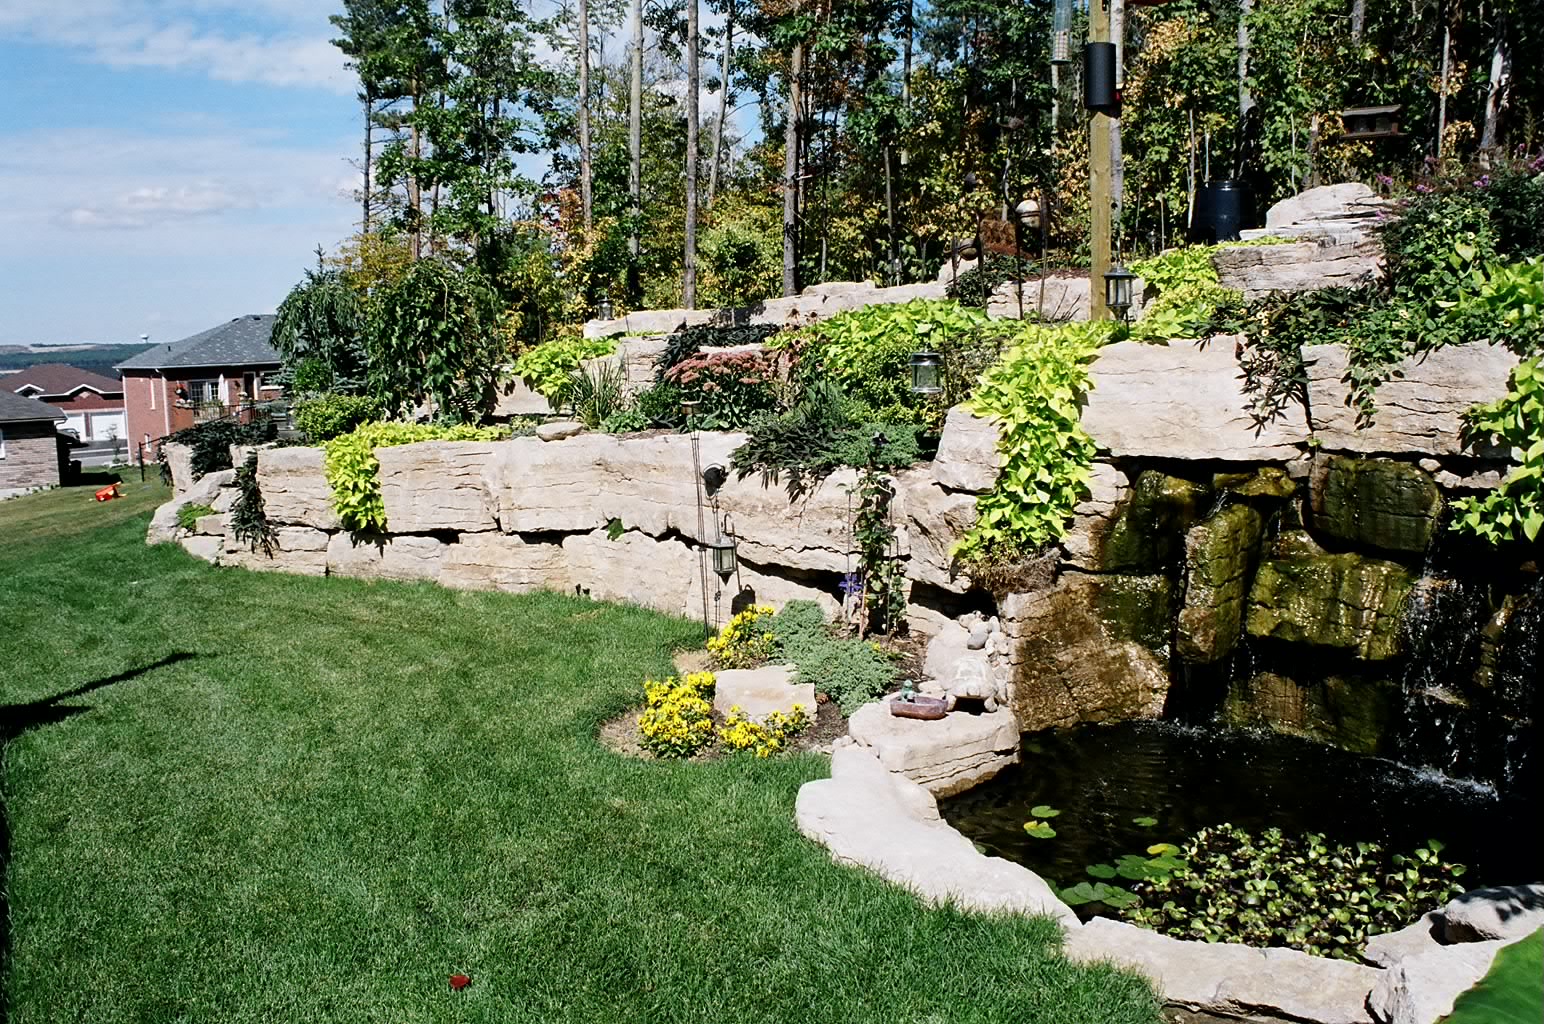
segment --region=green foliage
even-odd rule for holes
[[[418,259],[403,279],[385,290],[372,322],[370,336],[371,390],[389,411],[398,411],[432,399],[440,416],[471,423],[481,420],[492,407],[496,374],[510,347],[500,324],[501,309],[487,281],[476,268],[457,268],[441,257]]]
[[[311,443],[320,444],[353,430],[361,424],[378,418],[382,413],[380,402],[372,396],[325,393],[297,402],[294,407],[294,424],[304,433]]]
[[[1453,300],[1441,303],[1446,311],[1444,318],[1463,340],[1485,339],[1494,344],[1501,344],[1522,355],[1532,354],[1544,346],[1544,273],[1544,257],[1536,256],[1517,263],[1507,264],[1494,263],[1472,270],[1468,287]]]
[[[966,306],[985,308],[993,292],[1002,284],[1031,277],[1036,271],[1035,263],[1027,258],[1002,254],[988,251],[984,262],[978,263],[970,269],[957,275],[950,283],[947,289],[948,296]],[[1030,290],[1026,284],[1026,294]]]
[[[1473,191],[1436,191],[1415,196],[1407,201],[1398,215],[1383,227],[1382,238],[1387,273],[1395,294],[1428,304],[1453,297],[1470,271],[1496,259],[1497,253],[1487,207]]]
[[[317,269],[305,271],[305,279],[291,290],[278,307],[271,340],[292,375],[296,395],[306,395],[329,390],[352,395],[364,389],[368,376],[368,361],[364,341],[366,320],[365,307],[341,270],[325,268],[319,248]]]
[[[326,476],[333,495],[333,506],[346,530],[357,533],[384,533],[388,527],[378,479],[379,463],[375,454],[376,449],[433,440],[495,440],[508,435],[502,428],[380,422],[361,425],[352,432],[334,438],[324,444]]]
[[[1544,928],[1501,948],[1486,975],[1472,987],[1459,995],[1450,1014],[1443,1019],[1443,1024],[1532,1024],[1544,1018]]]
[[[744,428],[777,406],[779,382],[774,357],[765,351],[744,350],[730,352],[698,353],[671,368],[666,374],[666,381],[678,387],[683,401],[698,402],[693,418],[704,429],[724,430]]]
[[[872,632],[892,632],[904,621],[906,606],[906,582],[899,560],[891,508],[895,494],[893,482],[879,468],[881,438],[876,436],[870,443],[870,453],[859,473],[852,497],[856,499],[851,528],[856,550],[856,592],[861,602],[856,632],[860,639]]]
[[[197,520],[201,517],[214,514],[214,508],[206,504],[187,504],[178,508],[176,517],[178,526],[182,529],[190,532],[195,529]]]
[[[656,363],[656,380],[663,381],[668,371],[705,347],[716,348],[764,344],[782,329],[774,325],[744,325],[738,326],[699,325],[684,327],[666,336],[666,347]]]
[[[635,398],[634,411],[646,421],[646,427],[674,427],[684,422],[681,407],[682,393],[677,386],[669,382],[661,382],[637,394]]]
[[[1047,823],[1037,820],[1031,820],[1023,826],[1025,832],[1033,838],[1046,839],[1054,838],[1058,835],[1053,827]]]
[[[812,683],[817,692],[825,693],[847,715],[882,694],[894,680],[896,673],[893,663],[871,643],[835,635],[827,625],[819,605],[811,601],[791,601],[773,618],[770,625],[779,655],[796,665],[801,681]]]
[[[257,481],[258,454],[253,451],[242,466],[236,468],[235,482],[237,498],[227,515],[227,527],[234,538],[247,544],[253,553],[261,549],[266,556],[272,556],[276,540],[276,531],[267,519],[264,500]]]
[[[626,411],[625,369],[620,362],[608,362],[575,371],[570,375],[568,384],[560,394],[563,404],[570,405],[576,418],[591,430],[600,429],[607,420]]]
[[[715,222],[700,236],[698,251],[702,300],[709,305],[726,308],[744,307],[779,294],[782,282],[782,249],[781,226],[770,222],[772,218],[763,218],[763,223],[754,226],[744,221]]]
[[[771,630],[775,609],[770,606],[759,605],[749,607],[736,614],[720,630],[717,635],[707,640],[707,648],[715,668],[726,669],[754,668],[765,664],[774,650],[774,636]]]
[[[233,468],[230,451],[231,445],[250,445],[267,443],[276,437],[276,429],[266,411],[261,411],[248,423],[244,424],[233,418],[223,418],[199,423],[166,436],[165,441],[185,445],[191,449],[191,468],[195,479],[214,472]],[[164,465],[164,448],[159,453]]]
[[[581,369],[583,361],[612,354],[616,349],[616,340],[609,338],[564,338],[543,343],[522,354],[514,363],[514,373],[533,390],[542,395],[555,405],[560,405],[562,395],[571,382],[572,374]]]
[[[970,405],[975,414],[996,422],[1000,434],[999,449],[1004,461],[995,489],[977,500],[977,522],[956,546],[955,555],[969,562],[1032,552],[1060,538],[1075,506],[1085,494],[1096,446],[1080,426],[1080,402],[1089,386],[1088,365],[1113,326],[1108,321],[1050,326],[1022,324],[1002,361],[985,374]]]
[[[649,429],[653,425],[647,416],[635,407],[614,411],[600,423],[599,430],[609,434],[622,434],[633,433]]]
[[[1473,407],[1465,416],[1466,440],[1495,442],[1520,454],[1520,465],[1510,472],[1499,487],[1484,496],[1466,497],[1456,501],[1452,529],[1481,537],[1495,545],[1509,540],[1537,542],[1544,527],[1544,370],[1538,357],[1519,363],[1510,376],[1507,394],[1496,402]]]
[[[1242,299],[1239,293],[1220,287],[1213,257],[1220,246],[1193,245],[1166,251],[1155,258],[1135,262],[1130,270],[1143,280],[1146,289],[1156,291],[1156,298],[1147,305],[1140,318],[1126,328],[1125,335],[1133,340],[1159,342],[1175,339],[1203,338],[1209,334],[1219,310],[1232,306]]]
[[[770,482],[784,477],[791,493],[798,495],[839,467],[868,465],[891,469],[909,466],[921,458],[918,434],[922,428],[909,424],[876,424],[860,418],[867,410],[828,381],[815,381],[792,408],[778,415],[759,418],[750,426],[747,441],[732,454],[733,465],[742,478],[754,472]]]
[[[1297,948],[1309,954],[1354,959],[1369,936],[1400,928],[1458,894],[1465,867],[1441,859],[1442,844],[1433,839],[1408,855],[1388,853],[1376,843],[1337,844],[1311,833],[1292,839],[1271,828],[1257,836],[1229,824],[1200,830],[1181,849],[1162,843],[1148,849],[1153,858],[1124,857],[1118,871],[1135,882],[1130,888],[1141,901],[1123,910],[1123,915],[1138,924],[1181,938]]]
[[[966,308],[953,301],[915,300],[902,304],[876,305],[842,313],[790,335],[785,344],[794,354],[794,378],[803,388],[822,378],[830,381],[871,410],[870,419],[896,423],[934,423],[943,412],[911,392],[910,358],[920,348],[929,347],[941,352],[950,340],[1002,329],[979,310]]]

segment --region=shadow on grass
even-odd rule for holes
[[[44,699],[22,703],[0,705],[0,766],[7,746],[10,742],[34,728],[57,723],[91,710],[90,706],[66,705],[61,703],[134,678],[149,672],[200,656],[189,652],[175,652],[149,664],[89,682]],[[10,838],[5,804],[0,798],[0,1024],[8,1021],[8,999],[4,984],[9,963],[10,935],[7,875],[10,857]]]

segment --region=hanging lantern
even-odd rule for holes
[[[607,321],[614,319],[614,310],[608,293],[603,292],[600,297],[597,304],[597,319]]]
[[[1133,282],[1137,279],[1135,275],[1121,265],[1117,264],[1104,274],[1106,299],[1106,305],[1114,315],[1125,321],[1132,305]]]
[[[1053,11],[1051,50],[1051,63],[1062,65],[1071,64],[1071,37],[1073,6],[1073,0],[1055,0]]]
[[[927,396],[940,394],[942,390],[940,383],[941,357],[938,353],[928,350],[919,350],[913,354],[910,360],[912,379],[911,390],[913,394]]]
[[[737,566],[737,541],[732,525],[727,515],[723,519],[723,529],[719,531],[714,541],[708,544],[713,571],[718,575],[726,577],[735,573]]]

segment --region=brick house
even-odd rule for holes
[[[26,368],[4,379],[5,386],[23,396],[33,398],[55,407],[65,414],[65,431],[73,431],[82,442],[106,442],[128,438],[122,381],[65,364],[49,363]]]
[[[129,444],[148,444],[178,430],[280,397],[282,391],[270,381],[281,365],[281,358],[271,344],[274,315],[245,315],[176,342],[155,345],[116,366],[122,374]]]
[[[65,414],[48,404],[0,388],[0,500],[40,489],[61,484],[68,458],[69,440],[58,434],[57,425],[65,420]]]

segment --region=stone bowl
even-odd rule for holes
[[[944,718],[948,712],[947,699],[920,695],[914,695],[909,699],[893,698],[888,702],[891,715],[897,717],[925,720],[936,720]]]

